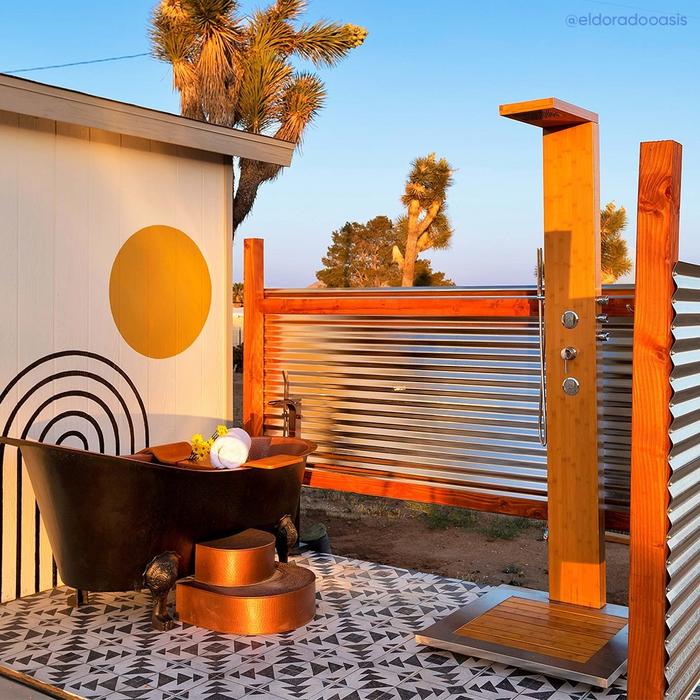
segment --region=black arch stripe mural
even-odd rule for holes
[[[83,449],[88,450],[88,441],[85,435],[79,431],[75,430],[69,430],[62,434],[56,441],[56,445],[62,445],[68,438],[72,437],[76,437],[81,441]]]
[[[98,452],[104,453],[105,440],[103,431],[98,421],[89,414],[83,411],[75,410],[70,411],[65,411],[51,419],[46,425],[39,436],[38,441],[43,442],[50,429],[61,420],[71,417],[81,418],[88,422],[94,429],[98,439]],[[76,430],[69,430],[62,435],[56,440],[56,444],[61,445],[68,437],[75,436],[81,438],[84,449],[89,450],[89,441],[85,434]]]
[[[21,438],[25,439],[29,437],[29,433],[36,420],[44,409],[64,398],[79,397],[85,398],[101,407],[109,422],[112,428],[116,450],[116,454],[119,454],[120,437],[118,424],[114,414],[107,403],[100,398],[83,390],[73,390],[61,392],[47,399],[34,411],[22,430]],[[66,411],[60,415],[61,419],[82,414],[83,418],[86,412]],[[104,434],[100,429],[100,452],[104,452]],[[53,427],[56,421],[54,416],[47,424],[49,428]],[[41,432],[47,433],[48,429]]]
[[[28,391],[22,397],[13,408],[6,422],[3,434],[6,434],[21,409],[38,390],[52,382],[65,378],[78,377],[84,378],[98,382],[111,391],[122,407],[129,427],[130,435],[130,454],[135,450],[135,436],[133,420],[127,406],[126,402],[112,384],[98,375],[87,371],[65,371],[56,373],[45,378],[36,384]],[[37,410],[37,414],[52,402],[50,399]],[[84,397],[94,400],[96,397],[92,394],[83,393]],[[57,399],[71,395],[67,393],[53,397]],[[113,413],[103,404],[105,409],[112,418]],[[72,394],[74,396],[79,396],[76,389]],[[117,433],[116,424],[112,421]],[[119,440],[115,444],[119,446]]]
[[[96,353],[79,350],[64,350],[41,357],[24,368],[8,383],[0,394],[0,417],[6,416],[1,434],[44,441],[52,434],[59,432],[62,423],[68,423],[54,440],[55,444],[61,444],[73,438],[84,448],[103,453],[111,443],[115,454],[135,452],[139,448],[150,444],[149,428],[145,405],[134,383],[126,373],[112,361]],[[23,466],[20,451],[16,455],[16,562],[15,595],[20,597],[22,590],[23,529]],[[34,589],[40,591],[41,559],[41,519],[38,507],[34,501],[33,545],[34,551]],[[5,475],[4,468],[0,474],[0,583],[2,580],[4,558],[3,543],[3,500]],[[126,384],[127,390],[124,396],[100,371],[102,367],[106,373],[115,372]],[[83,398],[89,410],[81,410],[73,407],[60,409],[60,403]],[[84,364],[86,360],[96,363],[93,371],[75,367],[76,363]],[[9,405],[12,390],[21,391],[21,395],[14,405]],[[43,398],[41,394],[53,389],[55,382],[62,390]],[[38,399],[42,399],[26,420],[23,415]],[[4,466],[5,445],[0,445],[0,466]],[[85,388],[65,388],[72,380],[77,381]],[[52,562],[52,585],[57,584],[57,570]],[[68,368],[53,371],[53,363],[68,364]],[[127,432],[120,431],[119,420],[126,421]]]
[[[62,358],[77,357],[89,359],[105,365],[116,372],[126,381],[136,400],[143,420],[145,445],[149,445],[149,429],[145,405],[133,381],[116,363],[96,353],[79,350],[66,350],[49,354],[33,362],[22,370],[9,382],[0,395],[0,408],[9,394],[25,376],[42,365]],[[80,377],[90,374],[83,370],[74,370],[72,376]],[[115,394],[119,393],[115,389]]]

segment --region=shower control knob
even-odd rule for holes
[[[562,386],[564,393],[570,396],[576,395],[579,391],[580,385],[577,379],[573,377],[566,377],[563,381]]]
[[[577,356],[577,348],[572,346],[568,346],[561,349],[560,355],[564,362],[564,374],[568,373],[568,362],[576,358]]]
[[[571,310],[567,310],[562,314],[561,321],[563,326],[568,329],[573,329],[578,325],[579,319],[578,315],[575,311]]]

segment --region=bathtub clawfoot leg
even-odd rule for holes
[[[298,537],[298,533],[291,516],[287,515],[282,517],[277,526],[276,541],[276,549],[280,563],[286,563],[288,559],[289,550],[295,545]]]
[[[154,630],[159,631],[167,631],[172,629],[175,625],[175,620],[169,613],[167,605],[167,595],[154,597],[154,606],[151,618],[151,623]]]
[[[153,599],[153,609],[151,619],[153,629],[160,631],[167,631],[175,626],[175,619],[169,614],[167,602],[169,593],[174,586],[178,577],[179,563],[179,556],[174,552],[167,552],[155,557],[149,564],[144,573],[144,584],[151,592]]]
[[[75,589],[73,593],[69,595],[68,600],[68,605],[72,607],[78,608],[89,603],[89,595],[88,591],[83,590],[79,589]]]

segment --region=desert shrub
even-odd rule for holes
[[[493,515],[482,524],[482,531],[484,535],[490,539],[494,539],[511,540],[526,530],[533,526],[533,522],[527,518],[499,515]]]
[[[473,529],[478,523],[478,515],[473,511],[461,508],[432,504],[411,504],[421,515],[429,529],[446,529],[453,527],[468,529]]]

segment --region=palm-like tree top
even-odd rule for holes
[[[323,83],[317,76],[307,72],[295,71],[289,59],[296,57],[307,60],[318,66],[333,66],[353,48],[363,43],[367,33],[362,27],[321,20],[310,24],[300,24],[300,18],[306,8],[306,0],[277,0],[264,10],[258,10],[246,18],[240,16],[236,0],[161,0],[153,14],[151,34],[154,54],[172,65],[174,86],[180,94],[182,115],[228,126],[236,126],[255,133],[267,133],[288,141],[299,141],[305,127],[322,106],[325,96]]]

